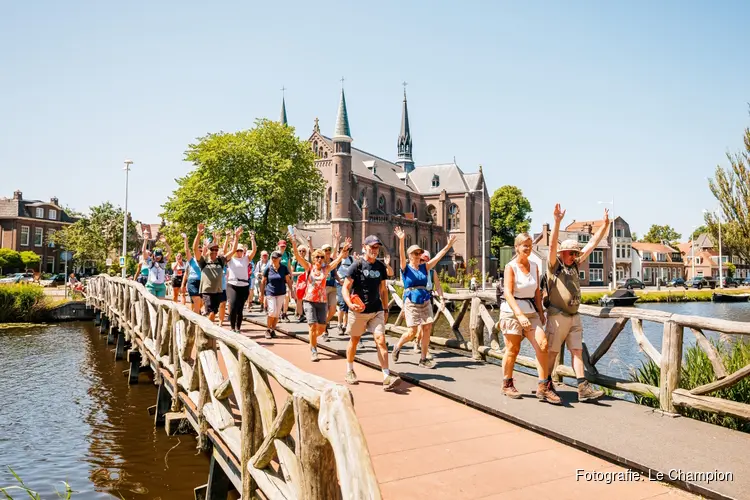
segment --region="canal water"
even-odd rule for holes
[[[44,327],[0,329],[0,360],[2,368],[0,383],[0,488],[16,484],[6,466],[12,467],[30,488],[38,492],[43,499],[57,498],[55,490],[64,491],[63,481],[68,482],[76,493],[72,499],[158,499],[193,498],[193,488],[206,483],[209,463],[206,455],[197,453],[195,438],[190,435],[167,437],[163,428],[155,428],[146,408],[156,403],[156,388],[143,373],[140,384],[129,386],[123,372],[127,367],[123,361],[116,362],[106,339],[92,323],[70,323]],[[16,490],[13,498],[28,498]]]

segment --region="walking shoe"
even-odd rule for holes
[[[347,373],[345,377],[345,382],[350,385],[354,385],[358,384],[358,379],[356,374],[353,370],[351,371],[347,371]]]
[[[400,349],[394,349],[392,353],[392,358],[394,363],[399,363]]]
[[[520,399],[521,395],[519,391],[515,388],[513,379],[503,381],[503,387],[502,391],[503,395],[504,395],[513,399]]]
[[[304,323],[306,322],[306,318],[304,314],[298,317],[298,323]]]
[[[414,343],[414,347],[413,348],[414,354],[420,354],[421,352],[421,346],[415,339]]]
[[[418,365],[421,367],[430,369],[434,369],[436,366],[436,364],[433,359],[428,358],[424,358],[419,361]]]
[[[273,338],[274,335],[272,330],[271,329],[267,329],[265,332],[264,337],[267,339],[269,339]]]
[[[561,399],[554,389],[554,384],[551,381],[547,382],[540,382],[537,389],[536,396],[539,400],[547,402],[551,404],[557,405],[561,404]]]
[[[598,399],[604,395],[604,391],[600,390],[596,390],[592,388],[588,381],[586,381],[578,385],[578,401],[580,402],[593,401]]]
[[[311,361],[313,362],[317,362],[319,361],[318,352],[316,351],[311,351]]]
[[[383,390],[387,392],[393,391],[402,380],[398,377],[390,374],[383,380]]]
[[[282,313],[281,316],[281,321],[288,322],[289,322],[289,319],[287,313]]]

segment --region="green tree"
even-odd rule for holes
[[[20,258],[25,269],[29,269],[38,270],[41,262],[41,257],[33,251],[24,251],[20,253]]]
[[[23,265],[19,252],[8,248],[0,248],[0,274],[3,274],[7,270],[16,270],[20,269]]]
[[[728,167],[717,166],[714,177],[709,180],[709,188],[719,204],[724,220],[722,227],[722,245],[727,252],[740,256],[746,260],[750,260],[750,128],[746,128],[744,136],[744,149],[734,154],[727,152]],[[705,222],[714,241],[718,243],[718,220],[715,214],[708,212],[705,216]]]
[[[705,225],[700,225],[693,231],[691,235],[691,239],[695,240],[696,239],[702,234],[707,233],[709,233],[709,228]]]
[[[677,232],[669,225],[660,225],[652,224],[647,233],[643,236],[642,241],[649,243],[656,243],[669,242],[670,245],[674,245],[678,243],[682,236],[681,234]]]
[[[188,147],[184,158],[196,167],[187,175],[177,180],[178,187],[163,206],[162,217],[170,223],[168,231],[170,244],[177,243],[176,235],[183,232],[189,236],[191,244],[198,223],[205,222],[211,230],[240,227],[255,231],[258,244],[261,248],[272,248],[280,236],[286,234],[286,226],[315,219],[317,214],[316,201],[324,193],[325,181],[314,163],[314,155],[308,143],[297,138],[292,127],[282,125],[277,122],[263,119],[256,121],[254,128],[245,131],[209,134]]]
[[[506,185],[499,188],[494,192],[491,198],[490,221],[492,235],[491,240],[491,247],[494,255],[498,257],[500,247],[504,246],[513,245],[515,236],[519,233],[529,231],[531,220],[528,214],[532,211],[530,203],[517,186]]]

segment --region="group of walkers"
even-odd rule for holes
[[[233,332],[240,332],[246,303],[252,304],[256,298],[260,309],[267,317],[266,339],[274,338],[279,321],[289,321],[290,302],[295,304],[296,321],[308,324],[311,361],[319,362],[318,343],[328,341],[330,322],[337,317],[338,334],[348,334],[346,383],[358,384],[353,362],[363,335],[369,331],[373,336],[383,377],[383,389],[390,392],[400,383],[400,378],[390,373],[388,345],[384,336],[389,297],[386,280],[394,276],[388,253],[379,261],[382,243],[376,235],[366,236],[360,255],[354,253],[351,237],[341,242],[338,234],[333,234],[333,243],[314,248],[311,238],[298,242],[295,229],[290,226],[288,235],[293,250],[287,250],[287,240],[280,240],[273,252],[261,251],[258,262],[253,262],[257,249],[254,233],[250,233],[251,249],[238,243],[243,230],[227,231],[222,246],[219,232],[204,240],[205,226],[200,223],[191,248],[184,233],[184,253],[178,253],[171,267],[172,300],[185,303],[188,295],[193,311],[223,325],[228,306],[230,327]],[[552,382],[552,375],[563,341],[571,352],[578,385],[578,401],[592,401],[604,395],[585,380],[582,352],[582,325],[578,310],[581,297],[578,267],[596,247],[607,232],[610,221],[606,209],[602,225],[583,249],[575,239],[558,243],[560,224],[565,214],[558,203],[555,207],[547,270],[541,270],[531,258],[533,238],[526,232],[515,237],[516,256],[505,266],[498,327],[505,340],[502,394],[514,399],[522,397],[513,380],[514,366],[524,337],[535,350],[539,378],[536,393],[538,399],[554,404],[561,402]],[[398,363],[406,342],[414,340],[420,368],[435,368],[436,363],[429,350],[433,319],[433,292],[442,298],[442,290],[435,267],[455,243],[455,235],[450,236],[445,246],[434,257],[416,244],[405,249],[405,232],[398,226],[394,231],[399,243],[399,267],[403,288],[403,314],[408,329],[396,343],[389,358]],[[167,271],[172,251],[165,238],[160,237],[163,247],[150,252],[144,244],[136,278],[155,296],[164,298],[167,294]]]

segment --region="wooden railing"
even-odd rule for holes
[[[303,371],[246,337],[221,329],[207,319],[174,302],[155,298],[140,283],[101,275],[89,281],[87,303],[99,310],[124,332],[143,364],[154,368],[155,382],[160,385],[168,378],[172,388],[171,411],[187,410],[188,419],[198,433],[199,447],[206,449],[217,440],[229,449],[241,469],[241,498],[256,498],[258,489],[268,499],[380,499],[380,493],[364,436],[354,411],[351,394],[347,388]],[[270,382],[271,377],[287,392],[278,406]],[[220,371],[219,354],[225,366],[227,378]],[[239,409],[239,418],[233,411],[233,404]]]
[[[591,354],[584,335],[583,356],[586,380],[608,388],[656,398],[662,411],[674,414],[678,406],[750,419],[750,405],[706,395],[735,385],[750,374],[750,364],[728,375],[719,352],[703,331],[713,331],[721,334],[750,335],[750,323],[695,316],[689,316],[636,308],[602,308],[581,304],[579,311],[582,315],[598,318],[616,320],[608,333]],[[491,358],[502,360],[504,353],[499,340],[495,322],[486,306],[497,305],[494,291],[472,293],[444,294],[445,302],[454,304],[455,318],[444,303],[437,314],[444,316],[451,328],[455,338],[431,337],[431,343],[437,346],[471,353],[476,361]],[[600,374],[596,365],[608,351],[628,323],[631,322],[633,339],[644,353],[660,367],[659,387]],[[696,337],[696,343],[706,354],[714,370],[715,381],[689,390],[679,388],[683,356],[683,334],[686,327]],[[663,324],[661,353],[648,339],[643,328],[643,321]],[[563,377],[576,377],[572,366],[564,364],[564,345],[554,367],[553,375],[558,382]],[[403,319],[403,311],[393,324],[385,325],[388,331],[399,335],[407,330],[400,325]],[[528,368],[537,369],[536,360],[519,354],[515,363]],[[465,340],[459,328],[465,317],[470,310],[469,323],[470,340]],[[391,303],[402,307],[402,302],[392,283],[388,283],[392,298]],[[490,346],[484,346],[484,332],[489,334]]]

